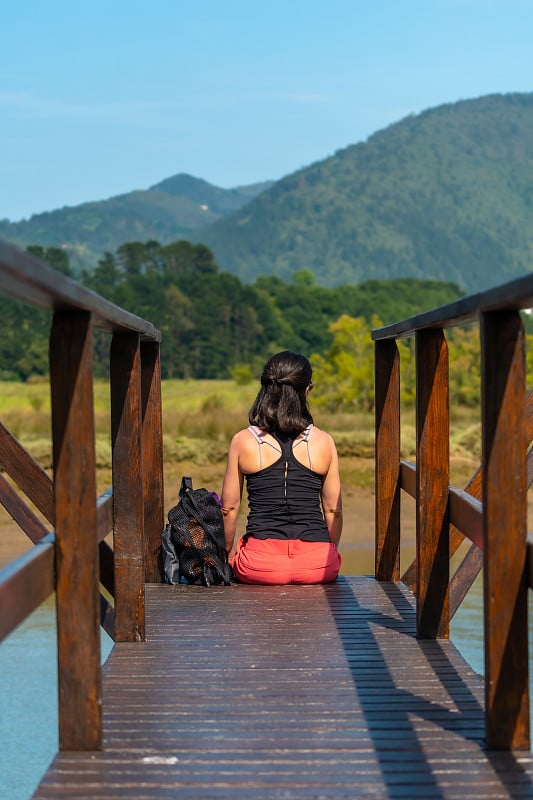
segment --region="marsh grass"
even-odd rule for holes
[[[256,393],[256,383],[242,386],[233,381],[167,380],[162,385],[164,465],[189,463],[204,467],[216,464],[218,472],[225,459],[229,442],[234,433],[247,424],[247,415]],[[48,470],[52,465],[50,422],[50,394],[48,381],[26,383],[0,382],[0,417],[4,425],[19,439],[38,462]],[[313,407],[311,399],[311,408],[317,425],[331,432],[336,442],[341,460],[360,459],[359,464],[347,466],[356,484],[371,487],[373,482],[374,430],[374,413],[346,413],[332,414]],[[480,460],[480,434],[479,413],[477,409],[459,408],[451,410],[451,445],[452,469],[458,465],[458,472],[471,470],[474,459]],[[110,389],[106,382],[95,382],[94,389],[97,467],[102,470],[109,469],[111,464],[110,418]],[[406,407],[402,412],[401,452],[403,458],[414,459],[416,447],[415,416],[413,407]]]

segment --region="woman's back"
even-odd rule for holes
[[[260,445],[248,428],[239,432],[235,437],[239,446],[239,466],[244,475],[248,475],[271,465],[281,457],[281,447],[275,436],[267,432],[261,432],[262,443]],[[332,437],[324,431],[313,425],[306,442],[305,432],[296,435],[293,440],[292,450],[295,458],[305,466],[323,476],[327,474],[330,467],[334,451],[334,445]]]
[[[322,475],[313,470],[310,443],[311,425],[296,444],[295,437],[273,433],[268,436],[274,442],[266,441],[263,432],[253,428],[247,429],[257,443],[261,468],[255,472],[245,473],[250,511],[246,532],[256,538],[297,539],[304,541],[329,541],[329,533],[323,517],[321,505]],[[306,456],[303,461],[298,458],[298,452],[301,456],[305,452]]]

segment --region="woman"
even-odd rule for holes
[[[238,432],[231,441],[221,497],[227,552],[233,549],[244,477],[247,483],[249,510],[246,532],[230,562],[236,579],[246,583],[261,584],[325,583],[336,579],[341,565],[337,548],[342,529],[342,502],[337,450],[330,435],[314,426],[308,406],[308,395],[313,386],[311,365],[304,356],[287,350],[273,356],[265,365],[261,378],[261,388],[249,413],[250,427]]]

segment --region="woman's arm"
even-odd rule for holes
[[[239,443],[240,437],[237,433],[231,441],[229,450],[226,470],[221,494],[222,510],[224,521],[224,525],[226,549],[229,554],[233,546],[236,532],[238,514],[242,495],[243,481],[243,474],[240,469],[239,464]]]
[[[331,540],[337,546],[341,536],[343,524],[342,501],[342,497],[340,477],[338,457],[336,446],[331,438],[330,442],[332,450],[330,465],[322,486],[321,496],[323,512]]]

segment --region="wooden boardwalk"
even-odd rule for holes
[[[147,585],[147,642],[115,644],[105,666],[103,680],[104,750],[91,753],[59,753],[34,796],[38,798],[252,798],[287,800],[291,798],[533,798],[533,756],[528,752],[489,753],[484,750],[483,683],[448,641],[416,641],[414,601],[402,583],[378,583],[371,577],[346,577],[329,586],[255,587],[236,585],[226,588]]]

